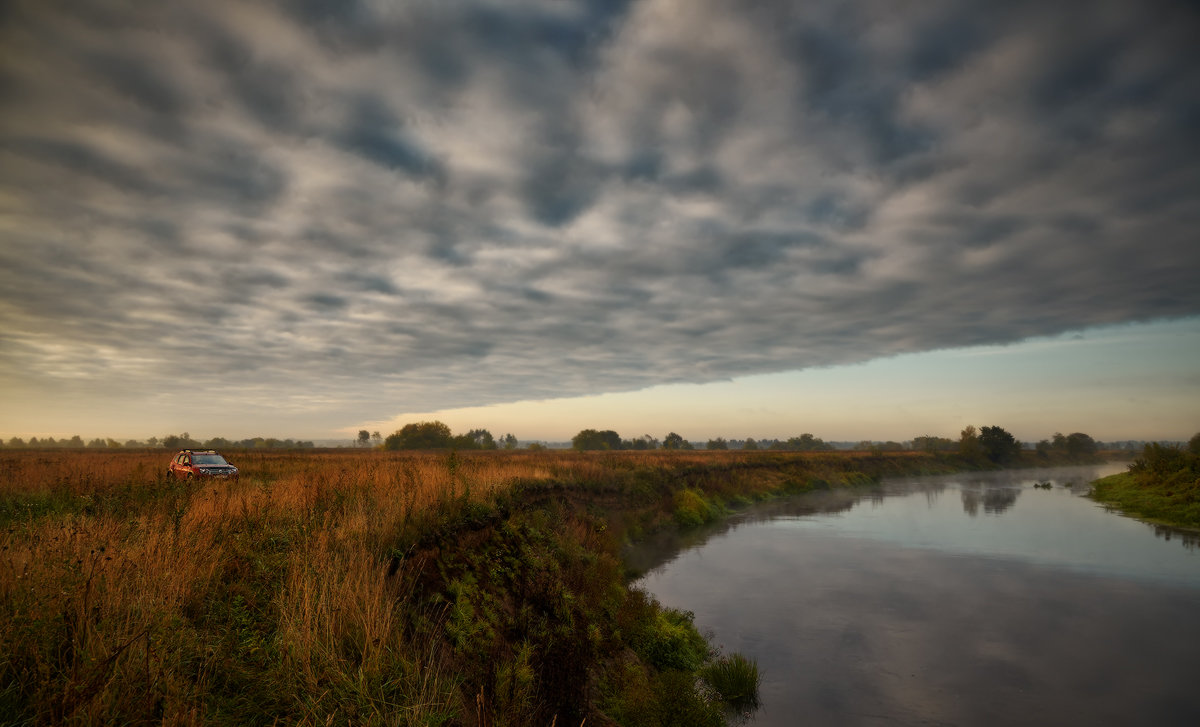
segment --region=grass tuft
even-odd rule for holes
[[[737,653],[726,656],[722,656],[706,664],[701,670],[701,676],[704,680],[730,708],[740,712],[754,710],[759,704],[760,675],[756,662]]]

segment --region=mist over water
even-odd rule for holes
[[[648,571],[638,584],[668,605],[694,611],[697,625],[725,649],[756,658],[763,676],[762,707],[748,723],[756,725],[835,724],[1180,724],[1200,724],[1200,696],[1194,695],[1194,676],[1200,672],[1200,625],[1194,617],[1200,607],[1200,558],[1194,540],[1110,513],[1084,496],[1089,481],[1124,468],[1113,466],[897,479],[869,492],[826,492],[753,507],[708,531],[688,534],[683,541],[650,543],[630,555],[632,565]]]

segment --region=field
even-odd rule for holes
[[[751,452],[562,452],[395,453],[376,451],[229,452],[243,473],[240,481],[180,482],[164,477],[169,451],[5,451],[0,454],[0,720],[7,724],[273,724],[576,724],[616,717],[621,724],[722,723],[712,700],[698,693],[683,705],[663,702],[715,655],[697,650],[688,615],[665,611],[624,587],[619,542],[649,529],[711,520],[731,504],[782,492],[866,482],[882,474],[955,469],[955,462],[930,455],[811,454]]]

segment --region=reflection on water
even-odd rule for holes
[[[1200,560],[1194,535],[1159,529],[1110,513],[1083,496],[1093,479],[1124,468],[1118,465],[1106,469],[1082,468],[893,480],[867,491],[829,491],[756,506],[710,528],[650,543],[629,554],[632,566],[647,573],[639,584],[669,605],[694,611],[697,624],[725,648],[757,658],[763,675],[763,706],[750,725],[832,724],[1200,724],[1200,696],[1193,696],[1193,677],[1200,672],[1200,620]]]
[[[964,512],[973,517],[978,514],[981,503],[986,514],[1000,514],[1014,505],[1021,491],[1017,489],[1001,488],[985,488],[981,490],[977,489],[964,487],[961,492],[963,508]]]

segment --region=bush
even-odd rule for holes
[[[679,525],[685,527],[693,527],[713,520],[717,514],[715,509],[699,492],[689,489],[677,491],[674,498],[674,517]]]
[[[635,648],[643,658],[657,669],[691,671],[698,669],[708,655],[708,647],[704,638],[696,629],[692,621],[693,613],[666,608],[658,612],[636,641]]]

